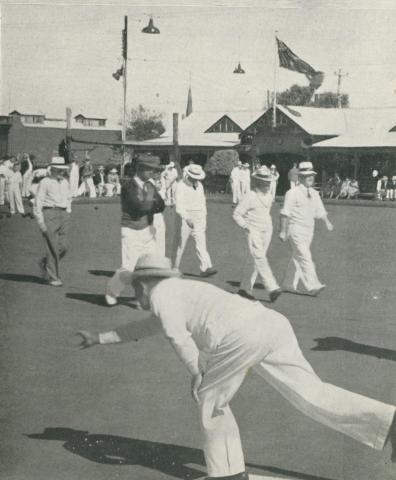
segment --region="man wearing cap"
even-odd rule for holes
[[[63,157],[53,157],[50,166],[50,172],[49,176],[42,179],[38,185],[37,192],[34,203],[34,213],[43,236],[45,244],[46,255],[39,263],[42,275],[46,279],[51,286],[58,287],[62,286],[62,282],[60,276],[60,261],[65,256],[67,249],[67,235],[70,225],[71,201],[71,192],[69,182],[65,177],[65,173],[68,169]]]
[[[105,171],[104,166],[100,165],[97,172],[94,174],[93,178],[93,182],[95,186],[97,189],[98,196],[100,197],[104,195],[106,190],[106,182]]]
[[[315,177],[316,173],[311,162],[305,161],[299,164],[298,185],[287,192],[285,196],[283,208],[281,210],[281,226],[280,239],[285,242],[289,239],[292,249],[292,255],[283,282],[283,290],[291,292],[297,292],[300,281],[307,294],[315,296],[326,287],[319,281],[311,254],[310,247],[313,239],[315,220],[322,219],[329,231],[333,231],[333,226],[329,220],[320,195],[314,188]]]
[[[242,280],[238,294],[250,299],[254,299],[252,294],[254,286],[258,273],[263,281],[264,286],[269,293],[270,299],[273,302],[280,296],[281,290],[273,274],[267,258],[267,252],[272,236],[273,228],[272,224],[271,211],[273,200],[270,190],[270,186],[273,179],[269,170],[266,166],[262,166],[252,174],[252,190],[248,192],[236,208],[233,215],[234,220],[239,226],[245,230],[248,242],[249,253],[245,263]]]
[[[109,306],[115,305],[119,296],[126,286],[130,284],[131,275],[140,256],[158,251],[155,239],[155,229],[153,225],[153,216],[163,211],[165,207],[164,202],[151,181],[154,175],[162,169],[159,157],[146,154],[139,156],[136,160],[136,174],[123,182],[121,189],[121,206],[122,210],[121,227],[121,244],[122,262],[121,267],[117,270],[107,286],[105,298],[106,302]]]
[[[97,334],[85,331],[78,332],[82,339],[81,346],[86,348],[99,344],[112,344],[137,340],[162,331],[191,375],[191,393],[198,407],[203,438],[203,447],[209,479],[248,480],[238,426],[229,405],[251,368],[271,385],[296,408],[312,419],[346,435],[374,449],[381,450],[389,439],[393,449],[392,460],[396,462],[396,435],[395,406],[353,393],[322,381],[314,371],[301,352],[297,339],[287,318],[257,302],[252,302],[207,283],[179,278],[181,272],[172,268],[169,259],[148,255],[139,259],[132,280],[136,295],[142,308],[153,313],[149,318],[133,322],[115,330]],[[200,352],[204,352],[206,360],[205,369],[199,364]]]
[[[234,206],[238,204],[241,199],[241,187],[240,180],[242,172],[242,162],[238,161],[237,165],[231,170],[230,179],[230,184],[232,192],[232,197],[233,197],[232,201]]]
[[[197,256],[200,264],[201,276],[206,277],[213,275],[218,272],[213,267],[210,256],[207,249],[206,234],[206,220],[207,214],[205,194],[201,180],[205,179],[205,173],[200,165],[194,164],[188,166],[185,178],[178,182],[176,190],[176,222],[175,233],[174,256],[174,264],[176,268],[179,268],[184,250],[191,234],[194,238]]]

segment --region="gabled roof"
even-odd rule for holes
[[[45,114],[41,113],[22,113],[16,110],[14,110],[8,114],[9,116],[13,115],[26,116],[30,116],[45,117]]]
[[[75,118],[73,119],[82,118],[89,120],[106,120],[108,119],[104,117],[90,116],[84,115],[80,113],[73,117]]]

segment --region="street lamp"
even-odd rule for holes
[[[142,29],[142,33],[151,34],[160,34],[160,30],[156,27],[155,28],[153,20],[152,15],[149,20],[149,22],[147,26]]]

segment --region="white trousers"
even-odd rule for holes
[[[78,191],[79,191],[79,170],[72,167],[70,173],[69,181],[71,193],[73,198],[78,196],[79,195]]]
[[[246,319],[246,328],[228,335],[209,357],[207,367],[199,393],[200,400],[199,409],[204,451],[209,477],[233,475],[246,470],[238,426],[230,408],[229,403],[241,385],[249,368],[253,367],[256,372],[294,406],[307,416],[368,446],[377,449],[383,449],[395,412],[395,407],[323,382],[317,375],[302,354],[294,333],[287,319],[277,312],[262,309],[261,313]]]
[[[241,188],[239,182],[235,183],[231,183],[232,194],[233,198],[233,204],[238,204],[241,200],[242,196],[241,192]]]
[[[28,197],[30,194],[30,189],[32,184],[33,178],[33,172],[32,170],[28,170],[24,173],[23,177],[22,192],[22,196],[24,197]]]
[[[0,176],[0,205],[4,205],[5,203],[5,192],[6,182],[5,177]]]
[[[92,178],[88,178],[84,180],[83,180],[78,190],[78,196],[80,196],[86,193],[87,191],[89,194],[89,198],[96,198],[96,190]]]
[[[176,215],[175,239],[174,252],[174,267],[179,268],[184,251],[188,240],[191,234],[195,242],[195,247],[200,266],[202,272],[212,267],[211,259],[207,249],[206,234],[206,212],[202,211],[187,211],[188,217],[193,223],[193,228],[190,228],[186,222],[178,215]]]
[[[283,282],[283,287],[287,290],[297,290],[300,282],[306,291],[317,289],[322,287],[323,285],[319,280],[316,271],[315,265],[313,261],[310,249],[313,237],[314,231],[312,227],[305,228],[297,225],[290,225],[289,228],[288,236],[292,250],[292,256],[289,262]]]
[[[11,214],[12,214],[16,213],[16,209],[19,213],[24,214],[25,212],[22,197],[21,190],[19,186],[20,185],[9,185],[8,193],[9,197],[10,209]]]
[[[241,283],[240,288],[250,293],[252,292],[258,273],[259,274],[266,290],[270,292],[279,288],[279,286],[273,274],[267,258],[267,251],[271,241],[273,229],[271,225],[266,231],[250,230],[247,236],[249,251],[247,255],[243,272],[243,277]]]
[[[153,224],[155,231],[154,235],[158,254],[162,256],[166,256],[166,227],[163,214],[162,213],[158,213],[154,215]]]
[[[156,244],[154,236],[154,228],[152,225],[141,230],[136,230],[126,227],[121,227],[121,241],[122,263],[121,267],[116,272],[107,285],[106,292],[109,295],[116,298],[121,295],[126,286],[131,285],[131,277],[137,262],[140,256],[148,254],[153,254],[157,253]]]

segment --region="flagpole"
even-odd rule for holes
[[[123,110],[122,133],[122,152],[121,175],[121,179],[124,175],[125,164],[126,156],[125,144],[126,138],[126,109],[127,87],[127,59],[128,25],[128,17],[126,16],[124,17],[123,44]]]
[[[273,98],[273,127],[275,130],[277,121],[276,117],[277,101],[277,81],[278,61],[277,57],[278,55],[277,36],[278,32],[279,31],[275,30],[274,41],[274,77]]]

